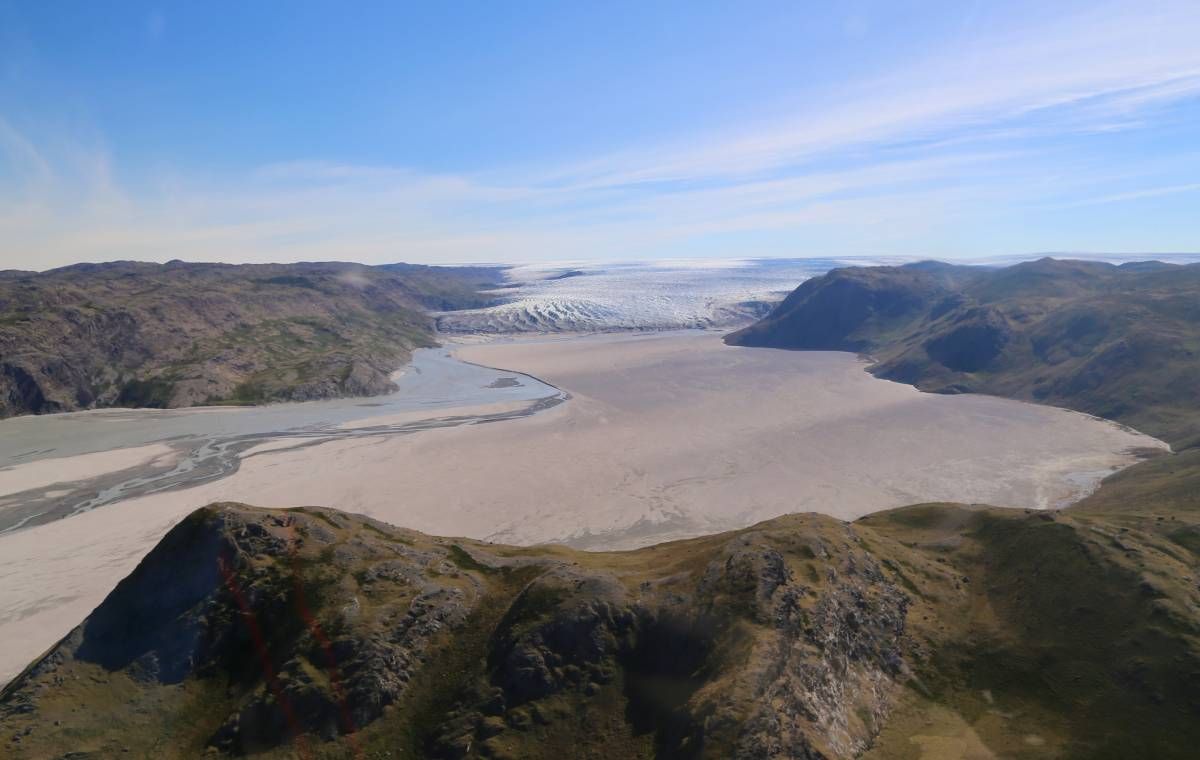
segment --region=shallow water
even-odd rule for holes
[[[425,429],[500,420],[523,416],[553,405],[566,398],[559,390],[527,375],[475,365],[454,358],[443,348],[417,350],[403,373],[396,378],[398,390],[385,396],[269,405],[258,407],[216,407],[176,410],[101,410],[54,415],[18,417],[0,422],[0,468],[18,467],[33,462],[160,443],[168,444],[179,454],[170,463],[156,467],[143,466],[83,481],[74,481],[66,462],[59,482],[17,493],[0,495],[0,533],[63,518],[132,496],[192,485],[235,472],[245,452],[267,441],[283,441],[285,447],[302,447],[341,438],[369,435],[405,434]],[[449,410],[497,403],[530,401],[524,408],[488,414],[452,415]],[[414,411],[430,412],[427,418],[399,423],[371,425],[369,420]]]
[[[139,409],[101,410],[51,415],[30,415],[0,421],[0,468],[51,457],[56,458],[149,444],[184,437],[205,438],[302,430],[321,430],[356,421],[403,412],[543,398],[557,393],[556,389],[527,376],[469,364],[451,357],[444,348],[415,350],[412,361],[396,379],[398,391],[384,396],[279,404],[254,407],[214,407],[172,410]],[[515,384],[496,382],[505,378],[514,378]]]

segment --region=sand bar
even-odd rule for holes
[[[42,459],[17,466],[0,467],[0,494],[8,494],[45,487],[53,484],[97,477],[104,474],[148,464],[157,460],[161,461],[175,456],[176,452],[168,444],[159,443],[148,445],[97,452],[68,457]]]

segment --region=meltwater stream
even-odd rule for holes
[[[269,441],[280,443],[274,450],[313,445],[340,438],[406,434],[430,428],[483,423],[526,416],[564,401],[569,395],[529,375],[479,366],[456,359],[443,348],[417,350],[397,382],[398,390],[386,396],[267,405],[259,407],[216,407],[174,410],[102,410],[42,416],[27,416],[0,421],[0,471],[34,462],[159,443],[169,445],[178,454],[167,465],[145,465],[84,480],[73,479],[67,463],[58,482],[0,496],[0,534],[66,517],[126,498],[212,481],[235,472],[247,451]],[[454,414],[453,409],[503,402],[529,402],[521,406],[494,413]],[[418,419],[370,425],[370,419],[412,412],[428,412]]]

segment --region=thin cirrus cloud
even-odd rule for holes
[[[849,148],[951,136],[970,139],[972,132],[1034,116],[1043,120],[1042,131],[1058,132],[1113,124],[1114,118],[1200,94],[1200,45],[1195,44],[1195,30],[1200,29],[1200,4],[1188,3],[1157,15],[1135,5],[1116,13],[1091,12],[1050,26],[943,49],[903,71],[844,88],[840,97],[811,105],[793,119],[700,140],[683,147],[667,146],[594,160],[559,178],[562,182],[586,187],[684,180],[777,170],[830,153]]]
[[[317,259],[447,262],[711,255],[992,254],[1017,252],[986,247],[988,238],[1036,249],[1077,248],[1107,239],[1043,220],[1044,239],[993,235],[988,225],[1007,224],[1031,209],[1074,210],[1195,192],[1199,187],[1176,176],[1200,166],[1194,154],[1174,167],[1169,158],[1089,139],[1136,139],[1137,134],[1186,122],[1200,91],[1200,4],[1191,2],[1148,9],[1140,4],[1099,5],[1057,20],[949,40],[898,70],[838,86],[787,115],[712,131],[706,129],[573,161],[452,175],[306,159],[201,177],[162,173],[133,185],[116,180],[122,173],[102,145],[84,149],[65,140],[41,143],[0,117],[0,266],[40,269],[82,260],[182,258],[255,261]],[[1179,247],[1179,239],[1148,239],[1148,246]],[[1143,171],[1146,160],[1161,170]]]
[[[1191,193],[1200,193],[1200,182],[1162,187],[1152,187],[1116,194],[1088,198],[1071,203],[1063,204],[1063,207],[1069,207],[1110,204],[1147,198],[1155,198],[1164,196]]]

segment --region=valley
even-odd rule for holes
[[[366,405],[352,400],[225,410],[95,412],[3,421],[4,426],[50,426],[48,436],[80,446],[86,437],[59,435],[58,426],[92,428],[93,440],[111,442],[137,422],[134,451],[161,437],[176,451],[195,452],[148,469],[137,465],[81,482],[47,482],[5,498],[9,533],[0,535],[0,634],[8,642],[0,670],[12,673],[87,614],[173,524],[199,506],[224,500],[283,507],[338,504],[341,509],[430,533],[526,545],[553,542],[586,549],[629,548],[738,528],[791,512],[818,512],[844,520],[915,502],[960,500],[1037,509],[1057,508],[1089,493],[1104,476],[1166,446],[1152,438],[1077,413],[982,396],[942,397],[871,377],[853,354],[733,348],[722,344],[720,332],[685,331],[476,341],[449,347],[463,363],[447,362],[444,349],[428,350],[398,381],[402,391]],[[67,505],[21,527],[18,523],[49,504]],[[519,377],[524,386],[488,388],[501,377]],[[75,471],[74,458],[53,460],[63,472]],[[10,479],[40,461],[9,467]],[[181,426],[196,426],[192,438],[178,438]]]
[[[902,758],[1090,756],[1107,747],[1126,757],[1151,730],[1157,757],[1186,757],[1188,712],[1156,710],[1158,699],[1188,702],[1195,611],[1196,453],[1187,436],[1186,387],[1164,402],[1150,395],[1129,413],[1175,445],[1088,412],[1110,389],[1102,384],[1070,410],[1021,400],[1037,395],[1004,387],[1009,398],[964,392],[987,377],[936,346],[924,355],[961,374],[934,394],[888,378],[897,346],[942,345],[926,331],[975,329],[972,295],[952,291],[1008,271],[919,265],[841,270],[809,280],[755,325],[732,335],[721,329],[564,331],[568,322],[534,333],[442,335],[443,347],[417,349],[388,396],[234,408],[101,410],[0,421],[18,434],[4,438],[0,546],[0,676],[13,679],[0,695],[0,717],[17,757],[39,757],[72,744],[99,755],[167,746],[184,758],[200,752],[289,757],[385,757],[398,746],[421,756],[549,757],[576,738],[584,755],[630,757],[707,755]],[[257,620],[267,671],[243,660]],[[73,716],[66,704],[115,699],[112,707]],[[1049,326],[1068,301],[1038,301]],[[990,382],[1017,382],[1009,364],[997,363]],[[1072,283],[1082,268],[1037,264]],[[625,303],[640,315],[644,292],[629,288]],[[1106,346],[1097,340],[1078,349],[1083,363]],[[1000,346],[1019,347],[1025,338],[1013,327]],[[143,730],[124,729],[130,715],[149,716]],[[1011,308],[983,323],[1021,322]],[[628,716],[631,708],[655,711],[649,724]]]

